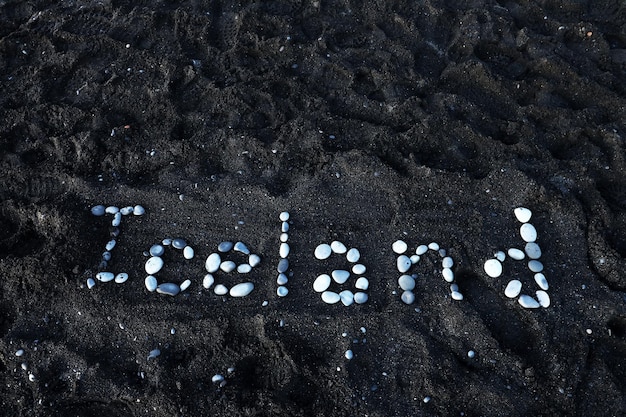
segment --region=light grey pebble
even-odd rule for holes
[[[95,216],[101,216],[105,214],[105,207],[102,205],[97,205],[91,208],[91,213]]]
[[[189,287],[191,284],[191,280],[187,279],[180,284],[180,291],[182,292],[189,288]]]
[[[149,252],[151,256],[155,256],[159,257],[163,255],[165,251],[165,250],[163,246],[158,244],[154,244],[150,249]]]
[[[287,271],[289,267],[289,262],[288,260],[283,258],[284,259],[280,259],[279,264],[278,262],[277,270],[279,273],[283,273]]]
[[[235,262],[228,260],[229,261],[224,261],[221,263],[219,268],[224,272],[229,273],[236,269],[236,265]]]
[[[107,262],[111,260],[112,256],[110,252],[106,251],[102,253],[102,259]]]
[[[548,282],[544,274],[542,273],[537,273],[534,275],[534,279],[537,284],[542,290],[547,291],[549,288]]]
[[[233,297],[242,297],[246,296],[250,294],[254,288],[254,287],[253,283],[249,282],[245,282],[247,283],[241,283],[234,286],[230,289],[230,295]]]
[[[248,255],[250,254],[250,252],[246,245],[242,242],[239,241],[235,243],[234,248],[235,251]]]
[[[396,240],[392,245],[392,250],[397,254],[403,254],[408,250],[408,246],[405,241],[400,240]]]
[[[215,383],[220,383],[225,380],[224,376],[220,375],[221,374],[217,374],[212,377],[212,382]]]
[[[106,269],[108,265],[108,262],[106,260],[102,260],[99,264],[98,269],[103,270],[101,269]]]
[[[487,274],[488,275],[493,278],[497,278],[501,275],[503,270],[501,262],[497,259],[490,259],[486,261],[484,265],[484,269]]]
[[[22,362],[24,363],[21,363],[21,366],[22,370],[27,371],[28,369],[28,364],[26,362]]]
[[[475,357],[475,352],[472,350],[471,350],[467,352],[467,357],[471,359]]]
[[[25,351],[23,349],[19,349],[15,352],[15,356],[18,357],[20,357],[24,355]]]
[[[506,254],[502,251],[497,251],[494,255],[495,259],[496,259],[501,262],[504,262],[506,258]]]
[[[119,208],[115,206],[110,206],[106,207],[105,211],[107,214],[111,214],[114,215],[118,213],[119,212]]]
[[[172,239],[170,238],[166,238],[162,240],[162,245],[166,246],[170,246],[172,242]]]
[[[451,257],[447,256],[448,257],[444,257],[442,261],[442,267],[447,268],[451,268],[454,264],[453,260]]]
[[[112,272],[100,272],[96,274],[96,279],[102,282],[109,282],[113,280],[114,280],[115,276]]]
[[[551,302],[548,293],[542,290],[539,290],[535,292],[540,305],[545,308],[549,307]]]
[[[128,206],[121,209],[120,210],[121,214],[125,216],[130,214],[134,212],[134,207],[130,206]]]
[[[162,283],[164,284],[159,284],[156,289],[156,292],[162,294],[173,296],[177,295],[181,290],[179,285],[174,283]]]
[[[458,292],[459,288],[457,284],[451,284],[450,287],[450,291],[453,292]]]
[[[530,220],[532,216],[532,212],[528,209],[523,207],[519,207],[515,209],[514,210],[514,214],[518,221],[522,223],[526,223]]]
[[[359,277],[361,278],[358,278],[355,284],[355,288],[362,290],[367,290],[369,286],[369,282],[367,278],[363,277]]]
[[[214,293],[217,295],[225,295],[228,293],[228,289],[223,285],[221,284],[217,284],[214,289]]]
[[[187,244],[185,240],[180,238],[174,238],[172,242],[172,246],[177,249],[182,249],[186,247],[187,245]]]
[[[431,242],[428,246],[429,249],[433,251],[439,251],[440,247],[440,245],[439,244],[435,242]]]
[[[507,297],[509,298],[513,298],[517,297],[520,293],[521,292],[522,284],[519,280],[510,280],[507,285],[504,292]]]
[[[328,274],[323,274],[318,276],[315,280],[313,284],[313,287],[316,292],[321,292],[319,293],[326,291],[330,286],[331,282],[331,278]]]
[[[106,251],[110,251],[114,248],[116,244],[116,240],[113,239],[106,243],[105,249]]]
[[[290,227],[288,222],[284,221],[286,222],[282,222],[281,227],[281,232],[284,233],[288,232]]]
[[[350,276],[350,272],[346,270],[333,270],[331,274],[333,280],[339,284],[343,284],[348,280]]]
[[[351,306],[354,302],[354,295],[351,291],[347,290],[344,290],[339,293],[340,298],[342,303],[346,306]]]
[[[352,248],[347,252],[346,256],[346,260],[347,258],[348,262],[355,263],[359,261],[360,257],[360,253],[357,248]]]
[[[330,256],[332,252],[331,247],[327,244],[321,244],[316,247],[316,248],[314,252],[314,255],[316,259],[322,260],[326,259]]]
[[[537,273],[543,271],[543,265],[540,261],[534,260],[532,260],[528,262],[528,268],[533,272]]]
[[[289,213],[285,211],[280,213],[279,218],[282,221],[288,221],[290,217]]]
[[[288,234],[286,233],[281,233],[280,237],[280,241],[283,242],[287,242],[288,240]]]
[[[135,205],[133,210],[133,214],[137,216],[139,216],[145,214],[145,210],[143,206],[139,205]]]
[[[462,299],[464,298],[463,296],[460,292],[456,291],[452,291],[451,294],[452,299],[458,301],[464,300]]]
[[[278,285],[284,285],[288,283],[288,278],[285,274],[281,273],[282,274],[279,274],[276,281]]]
[[[419,263],[420,259],[421,259],[419,255],[413,254],[415,255],[410,256],[409,258],[412,264],[414,265],[418,263]]]
[[[206,261],[205,264],[205,269],[210,273],[214,273],[219,270],[221,263],[221,258],[219,254],[217,253],[213,253],[208,256]]]
[[[113,227],[118,227],[121,223],[122,216],[121,213],[117,212],[114,216],[114,217],[111,223]]]
[[[205,289],[209,289],[214,283],[215,282],[214,278],[212,274],[206,274],[203,279],[203,286]]]
[[[521,260],[525,258],[525,254],[522,250],[515,248],[510,248],[507,253],[508,253],[508,256],[515,260]]]
[[[157,358],[161,353],[159,349],[155,349],[151,351],[150,352],[147,358],[148,360],[151,359]]]
[[[411,267],[412,265],[410,258],[405,255],[401,255],[397,257],[397,263],[396,261],[397,266],[397,270],[401,273],[407,272]]]
[[[406,304],[408,305],[412,304],[415,300],[415,296],[413,292],[411,291],[404,291],[401,296],[401,300]]]
[[[321,294],[322,301],[328,304],[334,304],[340,301],[341,300],[340,295],[334,292],[326,291]]]
[[[183,250],[183,254],[184,258],[189,260],[194,258],[195,253],[193,248],[189,246],[185,246]]]
[[[361,275],[365,273],[366,271],[366,267],[362,264],[355,264],[352,268],[352,272],[357,275]]]
[[[344,355],[346,359],[351,360],[353,357],[354,356],[352,350],[347,350]]]
[[[520,227],[520,235],[525,242],[534,242],[537,238],[537,232],[535,228],[532,224],[526,223]]]
[[[279,252],[279,256],[282,258],[287,258],[290,252],[290,248],[289,244],[285,243],[281,243],[280,245]]]
[[[527,308],[536,308],[540,307],[540,304],[533,298],[527,295],[521,295],[518,300],[519,303],[522,307]]]
[[[449,282],[453,282],[454,278],[454,274],[452,270],[449,268],[443,268],[442,273],[442,275],[445,281],[451,283]]]
[[[252,268],[252,266],[248,264],[241,264],[237,266],[237,272],[240,273],[245,274],[251,272]]]
[[[363,292],[356,292],[354,295],[354,299],[355,303],[359,304],[363,304],[367,302],[369,297],[368,297],[367,293]]]
[[[175,328],[171,328],[170,330],[170,334],[173,335],[176,333],[176,329]]]
[[[338,241],[332,241],[330,247],[333,253],[340,254],[344,254],[347,252],[347,248],[342,242]]]
[[[126,273],[118,273],[115,277],[114,281],[119,284],[121,284],[127,281],[129,277],[130,276]]]
[[[410,291],[414,289],[415,287],[415,280],[412,276],[408,275],[401,275],[398,280],[398,284],[401,289],[405,291]]]
[[[145,266],[145,270],[149,275],[153,275],[161,270],[164,264],[163,259],[157,256],[153,256],[147,260]]]
[[[425,254],[428,250],[428,246],[426,245],[419,245],[416,250],[416,255],[421,255]]]
[[[542,253],[540,247],[537,243],[531,242],[530,242],[525,245],[525,251],[529,258],[532,259],[538,259],[541,257]]]
[[[224,241],[218,244],[218,251],[224,253],[230,251],[234,247],[234,243],[229,241]]]
[[[87,281],[87,285],[88,289],[92,289],[95,285],[96,283],[94,279],[92,278],[88,278]]]
[[[248,261],[249,265],[254,268],[260,264],[261,260],[260,256],[255,254],[251,254],[250,256],[249,254]]]
[[[158,285],[157,279],[154,276],[150,275],[145,278],[145,279],[144,283],[148,291],[153,292],[155,291]]]

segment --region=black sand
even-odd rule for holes
[[[626,409],[626,7],[621,1],[260,1],[256,3],[185,1],[1,1],[0,9],[0,414],[11,416],[89,416],[621,416]],[[497,250],[521,246],[513,211],[519,205],[532,209],[552,304],[548,309],[526,310],[502,294],[509,278],[519,278],[530,295],[538,289],[524,263],[507,261],[503,278],[488,278],[481,266]],[[325,305],[311,288],[314,277],[344,263],[317,261],[312,254],[317,244],[336,239],[360,249],[370,283],[369,302],[361,306]],[[205,258],[223,239],[245,241],[264,261],[249,277],[257,288],[245,299],[222,298],[201,287]],[[435,241],[451,252],[463,301],[453,301],[432,257],[419,263],[415,304],[402,304],[391,243],[401,238],[414,246]],[[87,290],[86,279],[95,274],[108,235],[110,218],[95,218],[88,209],[95,205],[143,204],[146,216],[125,218],[110,268],[132,275],[126,284],[106,283]],[[173,297],[149,293],[144,287],[143,252],[165,237],[184,237],[197,251],[191,262],[169,249],[161,279],[194,281],[185,294]],[[292,277],[287,298],[276,297],[280,211],[291,212]],[[231,286],[242,277],[222,274],[217,278]],[[227,376],[223,388],[210,381],[215,373]],[[155,347],[162,351],[158,359],[145,359]],[[355,353],[351,362],[343,357],[348,348]]]

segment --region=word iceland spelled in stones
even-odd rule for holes
[[[521,261],[528,257],[528,267],[534,275],[534,280],[540,289],[535,292],[536,298],[522,293],[522,282],[516,279],[509,280],[503,292],[508,299],[518,297],[518,303],[525,308],[549,307],[548,282],[543,272],[543,265],[539,260],[542,253],[537,241],[537,231],[530,221],[533,212],[520,206],[513,211],[515,216],[521,224],[520,235],[524,243],[524,249],[510,248],[505,252],[501,250],[484,263],[484,271],[490,278],[499,278],[503,272],[503,264],[508,257],[516,261]],[[369,280],[364,276],[368,268],[360,262],[360,251],[356,248],[349,248],[339,241],[321,243],[315,249],[313,255],[319,260],[327,260],[333,255],[344,256],[350,265],[349,269],[336,269],[327,274],[320,274],[312,282],[312,289],[321,295],[321,300],[328,304],[341,303],[346,306],[363,304],[368,301]],[[209,254],[205,262],[206,274],[201,283],[205,289],[213,288],[213,292],[220,296],[245,297],[254,290],[254,283],[247,281],[233,285],[230,289],[221,283],[215,284],[217,274],[237,273],[245,276],[261,263],[261,256],[252,252],[243,242],[222,241],[217,247],[217,251]],[[453,300],[464,300],[463,296],[454,280],[454,261],[437,242],[417,246],[413,255],[409,251],[408,243],[398,239],[391,248],[397,256],[396,265],[400,276],[397,281],[402,293],[400,298],[406,304],[412,304],[415,300],[416,274],[409,275],[411,268],[430,252],[441,259],[441,273],[444,280],[450,284],[450,295]],[[169,282],[159,283],[156,276],[164,267],[163,255],[168,246],[181,251],[185,260],[193,260],[196,252],[181,238],[166,238],[143,254],[149,257],[145,264],[146,277],[144,281],[146,289],[151,292],[174,296],[188,289],[193,282],[187,278],[180,284]],[[111,238],[106,244],[95,278],[88,278],[87,285],[90,290],[96,285],[96,281],[105,282],[114,281],[119,284],[126,282],[130,276],[125,272],[115,273],[106,270],[112,257],[111,252],[115,247],[122,218],[131,214],[138,216],[145,214],[145,209],[139,205],[121,208],[98,205],[91,209],[92,215],[101,216],[108,214],[113,216]],[[281,223],[277,285],[277,297],[286,297],[289,291],[286,286],[293,272],[289,272],[289,213],[283,211],[279,216]],[[226,257],[233,252],[247,257],[245,262],[236,263]],[[354,290],[340,288],[354,277]]]

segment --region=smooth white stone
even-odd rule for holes
[[[460,292],[456,291],[452,291],[451,294],[452,299],[458,301],[459,301],[463,300],[463,296]]]
[[[240,242],[236,242],[234,246],[234,250],[242,253],[246,255],[249,255],[250,253],[249,249],[247,247],[244,243],[239,241]]]
[[[220,255],[216,253],[211,253],[208,257],[205,263],[205,269],[210,273],[215,273],[219,268],[221,264],[221,259]]]
[[[133,214],[139,216],[145,214],[145,208],[140,205],[136,205],[133,210]]]
[[[499,277],[502,273],[502,265],[500,261],[496,259],[490,259],[485,262],[484,267],[485,272],[490,276],[490,277],[495,278]]]
[[[192,247],[188,246],[185,246],[183,250],[183,255],[185,259],[193,259],[195,253]]]
[[[537,284],[542,290],[547,291],[549,288],[548,282],[544,274],[542,273],[537,273],[534,275],[534,279]]]
[[[94,279],[90,278],[88,278],[87,281],[87,285],[88,289],[92,289],[95,285],[96,283]]]
[[[420,260],[420,256],[418,255],[413,255],[409,257],[409,258],[412,264],[417,264]]]
[[[527,295],[521,295],[518,301],[521,306],[525,308],[536,308],[540,307],[540,304],[533,298]]]
[[[15,352],[15,356],[18,357],[20,357],[24,355],[24,353],[25,353],[23,349],[19,349]]]
[[[180,286],[174,283],[164,283],[157,286],[156,291],[158,293],[173,296],[177,295],[181,291]]]
[[[426,245],[421,245],[417,247],[416,252],[417,255],[421,255],[425,254],[428,250],[428,246]]]
[[[129,276],[127,273],[118,273],[115,277],[115,282],[119,284],[126,282],[128,280]]]
[[[342,303],[346,306],[351,306],[354,302],[354,295],[351,291],[347,290],[344,290],[339,293],[340,298]]]
[[[363,277],[359,277],[361,278],[358,278],[355,284],[355,288],[362,290],[367,290],[369,286],[369,282],[367,278]]]
[[[457,284],[451,284],[450,287],[450,291],[453,292],[458,292],[459,288]]]
[[[533,242],[530,242],[525,245],[525,251],[526,253],[530,259],[538,259],[541,257],[542,253],[540,248],[538,244]]]
[[[279,219],[284,222],[288,221],[290,217],[289,213],[285,211],[286,212],[281,212],[279,216]]]
[[[412,264],[410,258],[405,255],[399,255],[397,259],[397,268],[400,273],[402,273],[406,272],[411,268]]]
[[[333,253],[339,254],[343,254],[347,252],[347,247],[341,242],[337,241],[333,241],[330,246]]]
[[[217,374],[212,377],[212,382],[215,383],[220,383],[224,381],[225,377],[219,374]]]
[[[121,209],[120,208],[120,213],[125,216],[130,214],[134,212],[134,207],[130,206],[128,206]]]
[[[252,254],[248,256],[248,264],[253,268],[259,265],[261,261],[260,255]]]
[[[113,214],[113,215],[119,212],[119,208],[115,206],[109,206],[105,208],[105,213],[109,214]]]
[[[95,216],[101,216],[105,214],[105,207],[102,205],[97,205],[91,208],[91,213]]]
[[[290,246],[286,243],[281,243],[279,250],[279,256],[282,258],[287,258],[290,252]]]
[[[444,258],[445,257],[447,253],[445,249],[441,248],[443,249],[439,249],[438,252],[441,258]]]
[[[162,245],[167,246],[171,245],[172,241],[172,239],[170,238],[166,238],[162,240]]]
[[[251,265],[247,264],[241,264],[237,266],[237,272],[243,274],[251,272],[252,268]]]
[[[182,249],[187,246],[185,240],[178,238],[177,238],[172,241],[172,246],[177,249]]]
[[[453,271],[449,268],[443,268],[442,273],[442,275],[445,281],[448,282],[453,282],[454,278],[454,274]]]
[[[333,280],[339,284],[343,284],[348,280],[350,276],[350,272],[346,270],[333,270],[331,274]]]
[[[351,249],[347,251],[346,258],[349,261],[347,262],[355,263],[359,261],[360,257],[360,252],[355,248],[351,248]]]
[[[346,359],[351,360],[353,358],[353,354],[352,350],[347,350],[344,355]]]
[[[283,258],[284,259],[280,259],[279,264],[278,262],[277,270],[279,273],[283,273],[287,271],[289,267],[289,262],[288,260]]]
[[[182,292],[186,290],[190,285],[191,284],[191,280],[187,279],[181,283],[180,286],[180,291]]]
[[[116,244],[116,240],[111,240],[106,244],[105,249],[106,251],[110,251],[114,248]]]
[[[398,284],[401,289],[405,291],[412,291],[415,287],[415,280],[412,276],[408,275],[401,275],[398,280]]]
[[[234,246],[233,242],[227,241],[223,241],[218,244],[218,251],[224,253],[229,251],[232,250],[233,246]]]
[[[447,268],[451,268],[454,264],[454,262],[452,258],[448,256],[449,257],[444,257],[442,261],[442,267]]]
[[[281,227],[281,232],[284,233],[288,232],[290,227],[288,222],[282,222]]]
[[[515,248],[510,248],[507,253],[508,253],[508,256],[515,260],[521,260],[525,258],[525,254],[522,250]]]
[[[230,295],[233,297],[242,297],[246,296],[250,294],[254,288],[254,287],[253,283],[249,282],[245,282],[247,283],[241,283],[234,286],[230,289]]]
[[[333,292],[327,291],[326,291],[321,294],[322,301],[328,304],[334,304],[340,301],[341,299],[339,295],[339,294]]]
[[[475,357],[475,352],[472,350],[471,350],[467,352],[467,357],[471,359]]]
[[[316,248],[314,252],[314,255],[316,259],[322,260],[326,259],[330,256],[332,252],[331,247],[327,244],[321,244],[316,247]]]
[[[284,297],[288,294],[288,290],[287,288],[283,286],[279,286],[277,289],[277,295],[280,297]]]
[[[355,303],[359,304],[363,304],[367,302],[369,297],[368,296],[366,293],[362,292],[356,292],[354,295],[354,299]]]
[[[404,241],[400,240],[396,240],[392,245],[392,250],[397,254],[401,254],[405,253],[408,249],[408,245]]]
[[[496,259],[501,262],[504,262],[506,258],[506,254],[502,251],[497,251],[494,255],[495,259]]]
[[[535,260],[532,260],[528,262],[528,268],[533,272],[537,273],[542,271],[544,267],[543,268],[543,264],[539,261]]]
[[[439,251],[440,247],[438,243],[434,242],[431,242],[428,246],[429,249],[435,251]]]
[[[280,241],[283,242],[287,242],[288,240],[288,234],[286,233],[281,233],[280,237]]]
[[[532,214],[531,210],[528,209],[523,207],[519,207],[515,209],[514,210],[514,214],[518,221],[522,223],[527,223],[531,218]]]
[[[411,291],[404,291],[401,296],[401,300],[406,304],[408,305],[412,304],[415,300],[415,296],[413,292]]]
[[[288,283],[288,278],[285,274],[281,273],[282,274],[279,274],[276,281],[278,285],[284,285]]]
[[[223,285],[221,284],[217,284],[214,289],[214,293],[217,295],[225,295],[228,293],[228,289]]]
[[[102,258],[103,260],[108,262],[109,261],[110,261],[112,256],[110,252],[106,251],[104,253],[103,251]]]
[[[323,274],[318,276],[315,280],[313,284],[313,288],[315,291],[320,293],[326,291],[330,286],[331,282],[331,278],[328,274]]]
[[[150,275],[146,277],[144,283],[149,292],[153,292],[155,291],[158,285],[158,283],[155,277],[151,275]]]
[[[162,245],[156,244],[150,248],[149,252],[151,256],[157,256],[159,257],[163,255],[165,251],[164,247]]]
[[[507,297],[509,298],[513,298],[517,297],[520,293],[521,292],[522,284],[519,280],[513,280],[509,281],[506,287],[504,292]]]
[[[205,289],[209,289],[214,283],[215,282],[214,278],[212,274],[206,274],[203,279],[203,286]]]
[[[227,273],[231,272],[236,269],[236,265],[235,262],[231,261],[223,261],[220,265],[220,269],[225,272]]]
[[[100,272],[96,274],[96,279],[102,282],[109,282],[113,280],[114,280],[115,276],[113,273],[109,272]]]
[[[114,217],[111,224],[112,224],[113,227],[118,227],[121,223],[122,216],[121,213],[117,212],[114,216]]]
[[[366,267],[362,264],[357,264],[352,267],[352,272],[356,275],[361,275],[365,273],[366,271]]]
[[[162,258],[155,256],[153,256],[147,260],[145,266],[145,270],[147,274],[152,275],[160,271],[162,268],[164,264]]]
[[[525,242],[534,242],[537,238],[537,232],[535,228],[532,224],[526,223],[520,227],[520,235]]]
[[[547,292],[540,290],[539,290],[535,292],[540,305],[545,308],[549,307],[551,302],[550,298]]]

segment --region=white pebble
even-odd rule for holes
[[[459,301],[463,300],[463,296],[460,292],[456,291],[452,291],[451,294],[452,299],[458,301]]]
[[[340,298],[342,302],[345,306],[349,306],[353,304],[354,302],[354,295],[351,291],[347,290],[344,290],[339,293]]]
[[[357,248],[352,248],[347,252],[346,256],[346,260],[347,258],[348,262],[355,263],[359,261],[360,257],[360,253]]]
[[[87,285],[88,289],[92,289],[95,285],[96,283],[94,279],[92,278],[88,278],[87,281]]]
[[[428,249],[435,251],[439,251],[440,247],[438,243],[434,242],[432,242],[428,245]]]
[[[362,290],[367,290],[369,286],[369,282],[367,278],[363,277],[359,277],[361,278],[358,278],[355,284],[355,288]]]
[[[149,361],[149,359],[153,359],[159,356],[161,353],[159,349],[155,349],[151,351],[150,352],[147,358]]]
[[[407,272],[411,267],[412,265],[410,258],[405,255],[399,255],[397,259],[397,270],[401,273]]]
[[[548,282],[544,274],[540,273],[536,273],[534,276],[534,279],[537,284],[542,290],[547,291],[549,288]]]
[[[149,252],[151,256],[162,256],[164,253],[164,248],[162,245],[156,244],[150,248]]]
[[[336,292],[324,291],[321,296],[322,300],[323,301],[328,304],[334,304],[340,301],[341,299],[339,295],[340,294],[334,293]]]
[[[409,257],[409,258],[412,264],[417,264],[420,260],[420,256],[418,255],[413,255]]]
[[[182,292],[186,290],[191,284],[191,280],[187,279],[181,283],[180,286],[180,291]]]
[[[290,248],[289,244],[285,243],[281,243],[279,251],[279,256],[282,258],[287,258],[290,252]]]
[[[402,254],[406,252],[408,248],[408,246],[405,242],[401,240],[396,240],[392,245],[392,250],[397,254]]]
[[[542,271],[543,269],[543,265],[540,261],[534,260],[532,260],[528,262],[528,268],[533,272],[537,273]]]
[[[365,273],[366,271],[366,267],[362,264],[357,264],[352,267],[352,272],[356,275],[361,275]]]
[[[122,216],[121,213],[117,212],[114,216],[114,217],[111,224],[112,224],[113,227],[118,227],[121,223]]]
[[[119,284],[126,282],[128,280],[129,276],[127,273],[118,273],[115,277],[115,282]]]
[[[288,221],[290,217],[290,216],[288,212],[281,212],[279,216],[279,219],[284,222]]]
[[[214,289],[214,293],[217,295],[224,295],[228,293],[228,289],[223,285],[221,284],[217,284]]]
[[[19,349],[15,352],[15,356],[19,357],[23,356],[25,352],[24,351],[23,349]]]
[[[181,290],[179,285],[174,283],[164,283],[157,286],[156,291],[158,293],[173,296],[177,295]]]
[[[417,255],[421,255],[425,254],[428,250],[428,246],[426,245],[421,245],[417,247],[416,252]]]
[[[535,228],[532,224],[526,223],[520,227],[520,235],[525,242],[534,242],[537,238],[537,232]]]
[[[520,207],[515,209],[514,210],[514,214],[518,221],[522,223],[527,223],[531,218],[532,214],[531,210],[530,210],[526,208]]]
[[[208,273],[215,273],[219,268],[221,264],[221,258],[219,254],[217,253],[213,253],[208,256],[208,257],[205,263],[205,267]]]
[[[535,292],[540,305],[545,308],[549,307],[551,302],[548,293],[542,290],[539,290]]]
[[[346,270],[333,270],[331,274],[333,280],[339,284],[343,284],[348,280],[350,276],[350,272]]]
[[[235,262],[231,261],[225,261],[220,264],[220,269],[225,272],[227,273],[231,272],[236,269],[236,265]]]
[[[413,292],[411,291],[404,291],[401,296],[401,300],[406,304],[408,305],[412,304],[415,300],[415,296]]]
[[[459,288],[457,284],[451,284],[450,287],[451,292],[458,292]]]
[[[527,295],[521,295],[518,301],[521,306],[525,308],[536,308],[540,307],[540,304],[533,298]]]
[[[109,272],[100,272],[96,274],[96,279],[97,279],[102,282],[108,282],[112,281],[115,277],[115,275],[113,273]]]
[[[454,274],[453,271],[449,268],[443,268],[442,273],[442,275],[445,281],[448,282],[453,282],[454,278]]]
[[[316,292],[321,292],[319,293],[326,291],[330,286],[331,282],[331,278],[328,274],[323,274],[318,276],[315,280],[313,284],[313,287]]]
[[[224,376],[220,375],[221,374],[217,374],[212,377],[212,382],[215,383],[220,383],[225,380]]]
[[[430,402],[431,398],[429,396],[425,396],[427,397],[424,397],[423,402],[426,403]]]
[[[146,277],[144,283],[149,292],[153,292],[155,291],[158,285],[158,283],[155,277],[151,275],[150,275]]]
[[[185,259],[191,259],[194,257],[195,253],[192,247],[188,246],[185,246],[183,250],[183,255]]]
[[[218,251],[224,253],[230,251],[233,247],[234,246],[233,242],[227,241],[223,241],[218,244]]]
[[[513,280],[509,281],[506,287],[504,292],[507,297],[509,298],[513,298],[517,297],[520,293],[521,292],[522,284],[519,280]]]
[[[115,206],[109,206],[105,208],[105,213],[109,214],[113,214],[114,215],[118,213],[119,212],[119,208]]]
[[[499,251],[495,253],[494,256],[498,261],[503,262],[504,262],[506,258],[506,254],[502,251]]]
[[[281,273],[282,274],[279,274],[276,281],[278,285],[284,285],[288,283],[288,278],[285,274]]]
[[[282,222],[281,227],[281,232],[284,233],[288,232],[290,227],[288,222]]]
[[[486,261],[484,265],[484,269],[487,274],[488,275],[493,278],[499,277],[502,273],[502,266],[501,262],[496,259],[490,259]]]
[[[253,268],[259,265],[261,261],[260,255],[252,254],[248,256],[248,264]]]
[[[398,284],[401,289],[405,291],[412,291],[415,287],[415,280],[412,276],[408,275],[401,275],[398,280]]]
[[[128,206],[121,209],[120,208],[120,213],[125,216],[130,214],[134,212],[134,207],[130,206]]]
[[[254,288],[254,287],[253,283],[249,282],[245,283],[241,283],[234,286],[230,289],[230,295],[233,297],[242,297],[246,296],[250,294]]]
[[[288,240],[288,234],[286,233],[281,233],[280,237],[280,241],[283,242],[287,242]]]
[[[354,295],[354,299],[355,303],[359,304],[363,304],[367,302],[369,297],[368,296],[366,293],[362,292],[356,292]]]
[[[153,256],[147,260],[145,266],[145,270],[149,275],[153,275],[161,270],[164,264],[163,259],[157,256]]]
[[[284,297],[288,294],[288,290],[287,288],[283,286],[279,286],[277,289],[277,295],[280,297]]]
[[[542,253],[540,248],[538,244],[533,242],[530,242],[525,245],[525,251],[526,253],[530,259],[538,259],[541,257]]]
[[[97,205],[91,208],[91,213],[95,216],[101,216],[105,214],[105,207],[102,205]]]
[[[524,252],[519,249],[514,248],[510,248],[508,251],[508,256],[515,260],[521,260],[525,258],[525,256]]]
[[[203,286],[205,289],[209,289],[214,283],[215,282],[214,278],[212,274],[206,274],[203,279]]]
[[[186,247],[187,246],[186,241],[180,238],[177,238],[172,241],[172,246],[177,249],[182,249]]]
[[[289,267],[289,262],[287,259],[283,258],[281,259],[280,259],[278,264],[277,266],[277,270],[279,273],[283,273],[287,271]]]
[[[252,268],[252,266],[248,264],[241,264],[237,266],[237,272],[243,274],[251,272]]]
[[[467,352],[467,357],[471,359],[475,357],[475,352],[472,350],[471,350]]]
[[[326,259],[330,256],[332,252],[331,247],[327,244],[321,244],[316,247],[316,248],[314,252],[314,255],[316,259],[322,260]]]
[[[347,350],[345,353],[345,358],[349,360],[351,360],[353,357],[353,352],[351,350]]]
[[[249,256],[250,252],[246,245],[242,242],[236,242],[234,246],[234,250],[242,253]]]
[[[450,257],[444,257],[442,261],[442,267],[447,268],[451,268],[454,264],[453,259]]]
[[[167,246],[171,245],[172,241],[172,239],[170,238],[166,238],[162,240],[162,245]]]
[[[139,216],[145,214],[145,208],[140,205],[136,205],[133,210],[133,214]]]
[[[347,252],[347,247],[341,242],[337,241],[333,241],[330,246],[332,251],[333,252],[337,254],[343,254]]]

